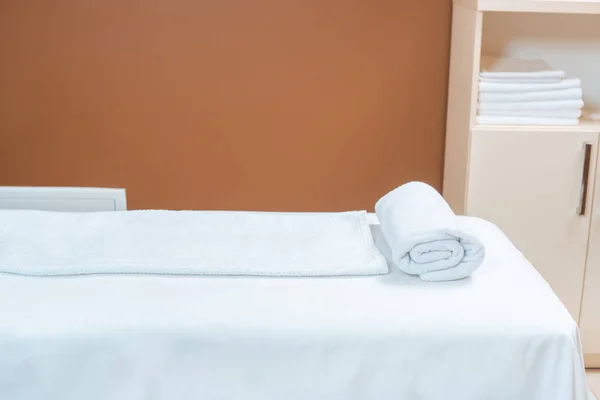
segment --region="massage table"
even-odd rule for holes
[[[496,226],[480,219],[461,217],[465,225],[484,242],[487,252],[485,262],[471,278],[450,282],[425,282],[391,267],[388,275],[364,277],[284,278],[177,276],[123,276],[35,277],[0,274],[0,400],[148,400],[211,399],[242,400],[434,400],[592,400],[587,388],[577,325],[542,277]],[[389,251],[373,215],[368,215],[376,246],[389,258]]]

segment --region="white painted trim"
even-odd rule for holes
[[[454,0],[454,4],[481,11],[522,12],[555,13],[580,14],[600,14],[600,2],[597,0]]]
[[[596,0],[581,0],[577,1],[569,0],[478,0],[478,10],[483,11],[524,12],[553,13],[582,14],[600,14],[600,3]]]
[[[101,201],[112,201],[114,205],[112,211],[127,211],[126,192],[124,188],[106,188],[84,187],[31,187],[5,186],[0,188],[0,201],[5,200],[17,201],[22,198],[24,201],[39,200],[50,200],[65,201],[65,204],[75,201],[92,201],[96,200]],[[96,211],[108,211],[104,209]],[[70,211],[66,209],[63,211]]]

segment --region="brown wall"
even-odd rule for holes
[[[57,185],[126,187],[130,208],[321,210],[371,208],[380,194],[408,180],[423,180],[441,187],[450,23],[451,0],[143,0],[4,0],[0,2],[0,185]]]

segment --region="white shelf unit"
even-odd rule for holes
[[[600,121],[582,121],[579,126],[568,127],[546,126],[476,126],[479,69],[482,55],[524,58],[546,60],[553,68],[565,70],[567,76],[582,79],[585,107],[600,110],[600,1],[516,0],[454,0],[452,40],[443,194],[456,212],[486,218],[499,225],[545,278],[580,325],[587,366],[600,367],[600,174],[599,169]]]
[[[484,12],[521,12],[544,13],[581,14],[600,14],[600,2],[597,0],[455,0],[454,4],[460,6]]]

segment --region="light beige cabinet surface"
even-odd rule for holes
[[[591,145],[592,156],[595,156],[598,140],[598,133],[561,131],[555,132],[484,130],[474,130],[472,134],[469,186],[466,213],[496,222],[546,279],[576,319],[579,314],[585,271],[590,218],[591,195],[587,197],[586,212],[582,216],[578,211],[581,195],[581,184],[586,144]]]
[[[590,359],[590,364],[600,366],[600,173],[596,172],[595,183],[591,223],[588,251],[586,276],[583,290],[582,307],[580,317],[580,323],[582,339],[585,353],[591,354]],[[596,164],[596,170],[600,169],[600,159]]]
[[[582,121],[579,126],[567,127],[527,126],[479,126],[476,122],[480,62],[482,55],[547,59],[553,67],[564,69],[570,77],[581,77],[585,104],[600,107],[600,77],[597,73],[600,57],[600,2],[574,2],[567,0],[454,0],[443,194],[456,213],[482,217],[500,226],[551,286],[580,326],[587,367],[600,367],[600,164],[598,150],[600,146],[600,122]]]

